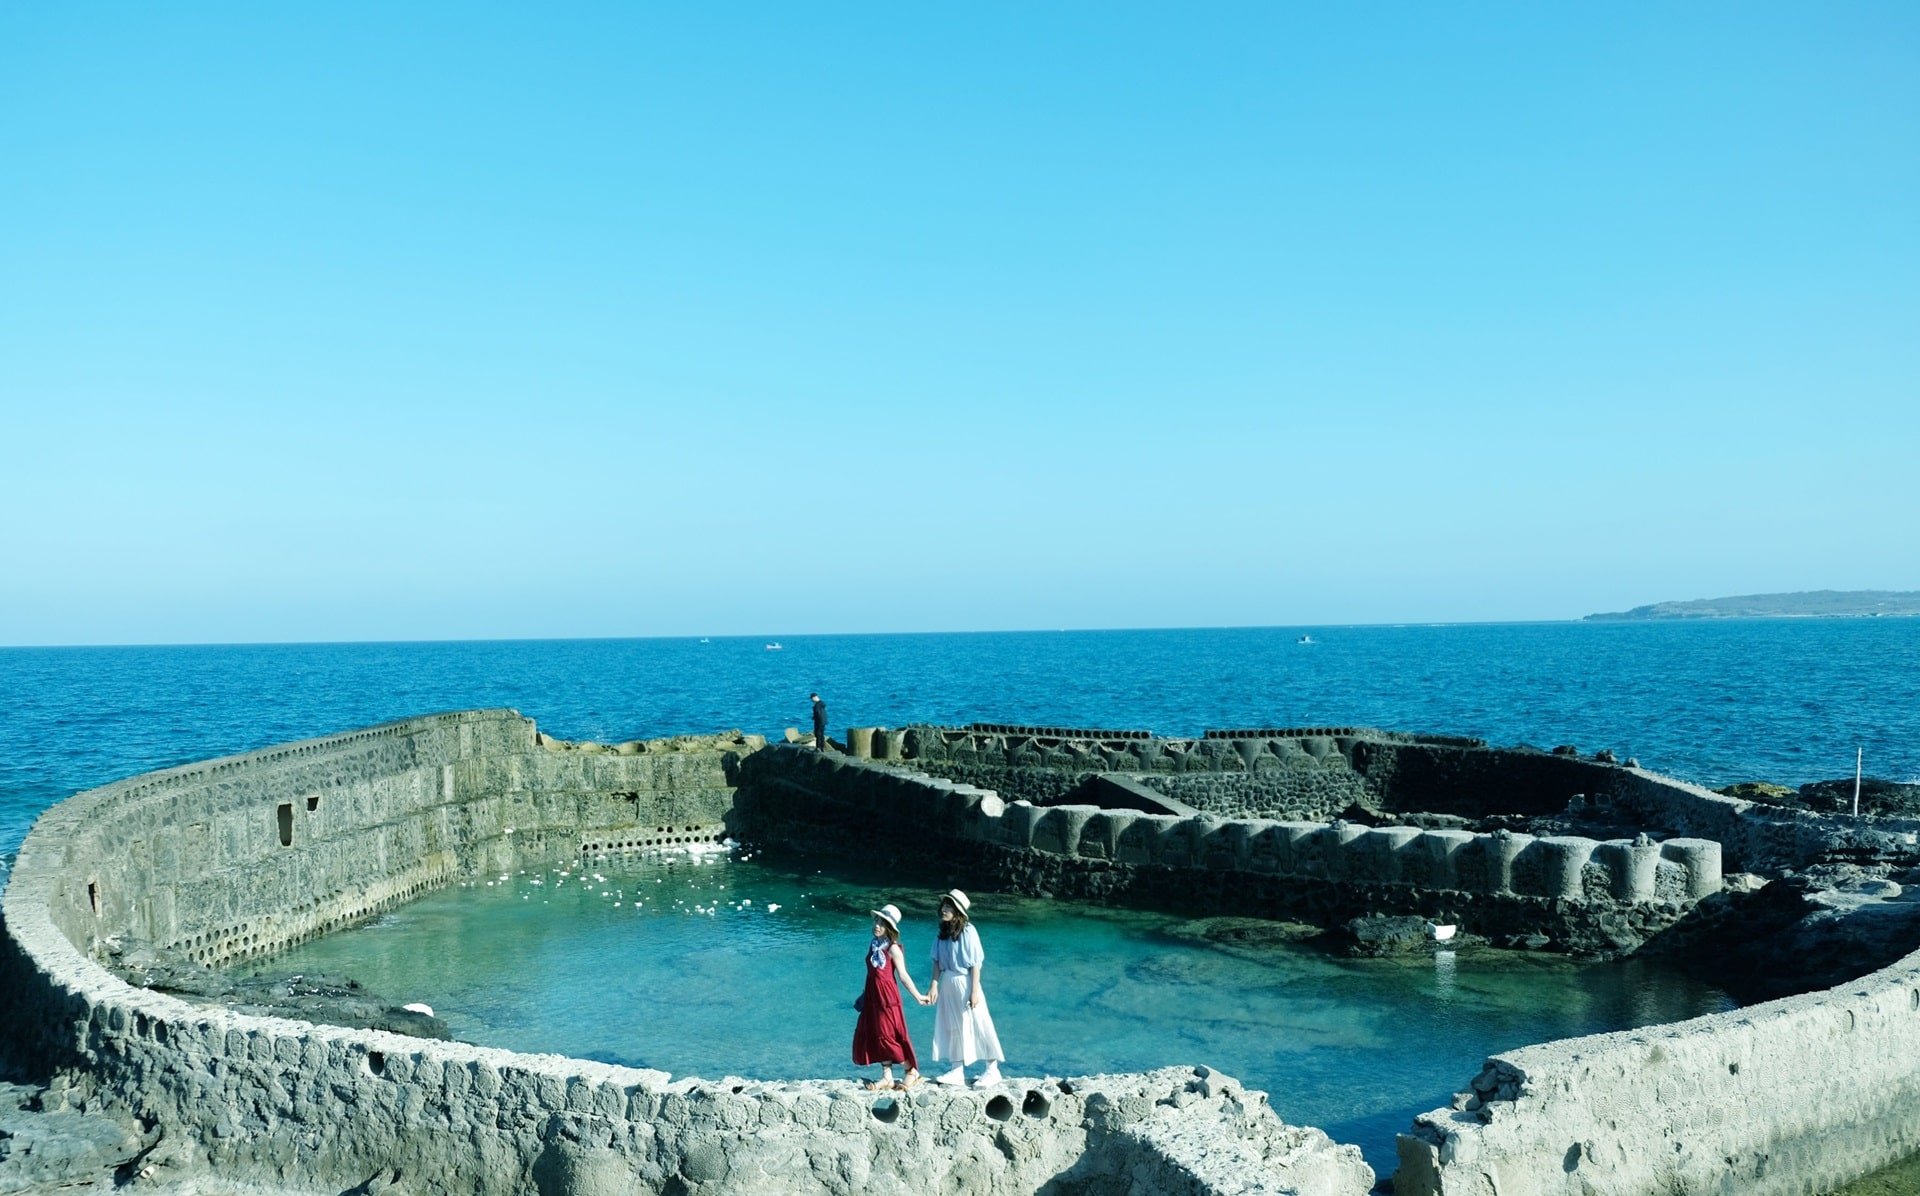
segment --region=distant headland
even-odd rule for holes
[[[1589,614],[1584,621],[1633,621],[1730,618],[1839,618],[1920,616],[1920,591],[1819,591],[1752,595],[1653,603],[1621,612]]]

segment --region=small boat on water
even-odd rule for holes
[[[1304,634],[1297,639],[1297,644],[1306,645],[1314,644],[1316,641],[1310,635]]]
[[[709,637],[701,637],[698,643],[705,644],[711,643]]]
[[[764,650],[769,651],[778,651],[783,650],[783,646],[777,642],[769,642],[764,645]]]

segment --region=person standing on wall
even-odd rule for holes
[[[970,920],[970,900],[965,893],[955,888],[944,895],[939,903],[939,928],[932,954],[933,971],[928,991],[919,1002],[936,1006],[933,1058],[953,1065],[936,1080],[943,1085],[957,1087],[965,1084],[964,1068],[978,1061],[986,1062],[973,1087],[986,1088],[1001,1083],[999,1064],[1005,1059],[980,981],[985,956],[979,935]]]
[[[827,715],[826,706],[818,692],[811,694],[814,741],[817,750],[824,752],[827,748]]]

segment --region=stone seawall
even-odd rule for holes
[[[1589,793],[1606,783],[1608,763],[1559,752],[1490,747],[1482,741],[1450,736],[1411,735],[1355,727],[1212,731],[1199,738],[1164,738],[1145,732],[1103,732],[977,724],[967,728],[916,725],[900,731],[853,731],[849,742],[872,745],[872,757],[910,762],[928,772],[993,788],[1007,796],[1055,805],[1091,774],[1122,773],[1201,811],[1231,816],[1327,821],[1353,805],[1461,816],[1550,814],[1561,812],[1574,795]]]
[[[1833,989],[1661,1027],[1550,1042],[1494,1056],[1450,1108],[1424,1114],[1400,1141],[1396,1196],[1634,1196],[1738,1193],[1742,1196],[1793,1196],[1830,1190],[1920,1151],[1920,952],[1887,968]]]
[[[102,965],[118,946],[147,941],[214,965],[252,959],[462,875],[556,858],[720,838],[736,818],[735,774],[760,741],[728,736],[607,746],[549,741],[511,710],[433,716],[139,777],[74,797],[45,813],[23,845],[0,907],[0,1008],[12,1052],[54,1079],[46,1099],[75,1110],[119,1112],[146,1129],[144,1162],[164,1179],[203,1176],[310,1191],[527,1193],[916,1192],[944,1186],[989,1193],[1231,1191],[1252,1167],[1277,1191],[1358,1196],[1373,1182],[1356,1149],[1278,1121],[1261,1096],[1203,1068],[1067,1080],[1012,1081],[1001,1094],[924,1089],[906,1096],[864,1094],[849,1083],[676,1079],[665,1073],[237,1013],[130,986]]]
[[[815,846],[893,839],[917,854],[939,854],[1015,891],[1097,899],[1146,899],[1176,908],[1235,909],[1252,915],[1301,917],[1324,923],[1385,909],[1449,921],[1486,936],[1548,932],[1569,947],[1591,951],[1646,937],[1721,887],[1719,846],[1707,840],[1612,841],[1499,833],[1168,815],[1076,805],[1039,806],[898,765],[777,746],[756,756],[746,770],[745,824],[756,834],[788,841],[809,834]]]

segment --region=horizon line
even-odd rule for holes
[[[790,631],[771,633],[568,635],[306,639],[115,641],[0,644],[0,651],[78,649],[351,646],[416,645],[439,644],[620,642],[662,640],[756,640],[778,644],[783,638],[804,639],[970,635],[1107,634],[1137,632],[1232,631],[1290,631],[1467,626],[1528,626],[1593,623],[1600,625],[1627,623],[1693,624],[1757,621],[1861,621],[1851,616],[1731,615],[1693,618],[1599,619],[1590,616],[1526,619],[1456,619],[1256,624],[1217,624],[892,630],[870,631]]]

